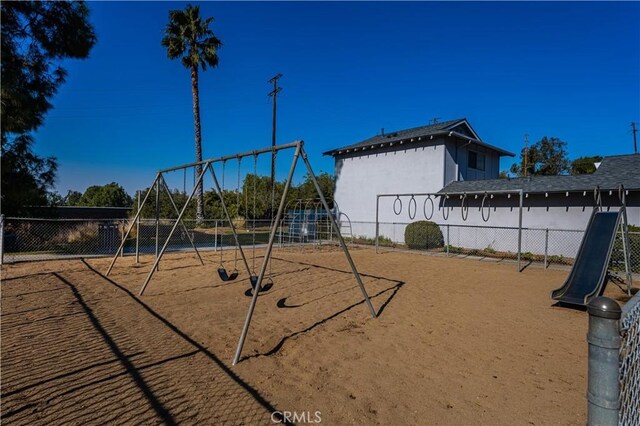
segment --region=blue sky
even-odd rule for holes
[[[443,120],[466,117],[484,141],[518,153],[527,132],[532,143],[547,135],[567,141],[570,156],[626,154],[633,151],[630,123],[640,119],[640,2],[538,2],[534,3],[488,2],[347,2],[205,2],[200,4],[202,15],[216,17],[212,29],[223,42],[219,67],[201,74],[200,91],[204,158],[269,146],[271,141],[271,110],[267,80],[276,73],[284,74],[278,105],[278,143],[303,138],[315,170],[333,172],[333,159],[320,155],[323,151],[371,137],[384,128],[388,131],[424,125],[436,116]],[[69,77],[53,100],[54,108],[36,134],[38,154],[56,156],[60,162],[57,190],[64,195],[70,189],[83,191],[87,186],[117,181],[131,193],[150,184],[156,170],[194,160],[190,76],[178,61],[169,61],[160,42],[169,10],[185,7],[186,3],[154,2],[93,2],[89,4],[99,40],[87,60],[65,62]],[[514,159],[504,158],[501,167],[507,169]]]

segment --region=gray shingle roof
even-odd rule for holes
[[[465,118],[462,118],[434,124],[396,131],[389,132],[371,137],[360,142],[331,150],[323,153],[323,155],[333,155],[354,151],[380,148],[391,145],[397,142],[416,142],[421,140],[426,137],[445,135],[449,134],[453,128],[465,122],[470,127]],[[515,156],[512,153],[486,143],[479,139],[473,138],[453,131],[454,135],[466,140],[471,140],[479,145],[498,151],[502,155]]]
[[[452,182],[441,190],[440,193],[460,193],[476,191],[493,191],[516,190],[522,189],[526,193],[592,191],[598,186],[603,190],[616,190],[621,183],[627,190],[640,190],[640,154],[626,155],[605,157],[595,173],[586,175],[566,176],[535,176],[524,178],[459,181]]]

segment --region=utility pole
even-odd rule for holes
[[[524,176],[527,177],[528,171],[528,135],[526,132],[524,136],[525,140],[525,149],[524,168]]]
[[[276,114],[277,96],[279,92],[283,89],[278,86],[278,81],[283,75],[279,73],[272,78],[267,82],[273,84],[273,90],[267,95],[273,98],[272,111],[272,147],[276,147]],[[272,151],[271,166],[271,190],[273,195],[275,188],[275,160],[276,154],[275,150]],[[273,206],[271,206],[270,217],[273,218]]]
[[[637,123],[633,122],[631,124],[633,136],[634,146],[634,153],[636,154],[638,153],[637,142],[637,131],[636,124]]]
[[[273,98],[272,119],[272,147],[275,147],[276,143],[276,116],[277,94],[283,89],[280,87],[278,87],[278,81],[282,76],[282,74],[278,73],[267,82],[273,84],[273,89],[268,95]],[[275,179],[275,152],[272,152],[271,173],[271,181],[273,186]]]

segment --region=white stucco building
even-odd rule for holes
[[[464,118],[396,132],[380,134],[361,142],[326,152],[335,158],[335,198],[343,221],[349,218],[351,235],[371,238],[375,236],[377,194],[447,193],[451,195],[443,209],[442,197],[434,197],[433,209],[422,195],[411,201],[411,196],[401,196],[402,208],[400,214],[394,213],[394,198],[381,198],[379,206],[379,233],[397,243],[403,243],[406,224],[420,220],[429,220],[441,226],[443,233],[451,237],[450,244],[466,248],[515,252],[519,222],[519,195],[494,194],[481,212],[482,196],[474,193],[512,191],[523,191],[523,228],[527,228],[521,252],[542,253],[574,257],[594,207],[594,189],[599,188],[604,209],[618,209],[620,205],[618,190],[623,185],[626,200],[628,223],[640,226],[640,154],[605,157],[594,174],[574,176],[540,176],[510,179],[498,179],[500,157],[514,155],[482,141]],[[462,210],[461,194],[471,194],[466,199],[464,216]],[[414,211],[408,211],[410,202]]]
[[[334,197],[341,212],[347,214],[352,222],[375,221],[376,194],[384,193],[437,192],[449,183],[455,181],[494,179],[498,178],[500,157],[515,154],[483,142],[470,125],[465,118],[410,129],[379,134],[363,141],[323,153],[335,158],[335,190]],[[393,220],[393,212],[383,211],[380,221]]]

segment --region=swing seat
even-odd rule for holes
[[[225,281],[230,281],[235,280],[238,276],[238,272],[239,271],[235,270],[230,274],[229,275],[224,267],[218,267],[217,271],[221,280],[227,282]]]
[[[260,289],[259,293],[263,293],[268,291],[274,286],[273,282],[270,277],[265,279],[263,279],[263,284]],[[250,282],[251,288],[246,291],[245,294],[247,296],[252,296],[257,284],[258,277],[255,275],[251,275],[250,278]]]

